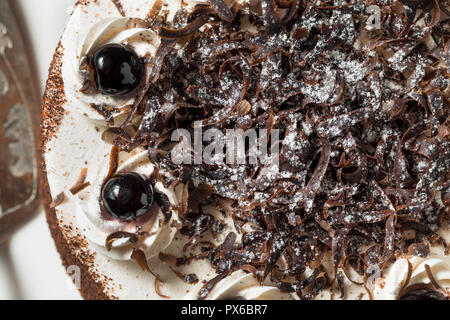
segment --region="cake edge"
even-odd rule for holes
[[[60,41],[55,51],[49,70],[48,77],[42,102],[40,138],[39,136],[39,155],[38,159],[39,175],[39,187],[43,206],[45,210],[47,223],[66,272],[69,266],[78,266],[80,269],[80,285],[78,289],[83,299],[90,300],[108,300],[114,298],[108,295],[104,284],[97,282],[95,276],[89,270],[89,266],[82,261],[71,249],[70,243],[64,235],[63,229],[59,228],[57,214],[55,208],[51,208],[52,198],[49,184],[47,176],[47,169],[45,159],[45,152],[47,143],[55,136],[57,129],[61,122],[65,112],[63,105],[66,101],[64,91],[64,85],[61,73],[62,60],[64,49]]]

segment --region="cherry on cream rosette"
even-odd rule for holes
[[[282,293],[277,287],[272,284],[260,284],[254,276],[254,275],[240,270],[232,273],[216,284],[213,289],[209,291],[206,297],[207,300],[288,300],[292,299],[291,294]],[[186,300],[196,300],[202,298],[202,291],[205,284],[200,282],[196,287],[189,292],[183,299]]]
[[[177,230],[176,226],[180,224],[177,210],[173,210],[179,205],[179,192],[183,186],[179,185],[176,189],[166,185],[160,178],[166,174],[163,170],[157,171],[149,159],[146,150],[133,154],[121,164],[112,175],[108,166],[88,169],[97,170],[97,174],[91,185],[76,196],[80,210],[77,216],[77,226],[98,251],[116,260],[130,260],[134,251],[138,250],[144,253],[147,260],[155,256],[170,245]],[[129,156],[126,152],[120,156]]]
[[[67,102],[74,109],[99,125],[118,126],[125,121],[129,113],[142,99],[141,95],[148,81],[148,75],[151,70],[151,60],[154,56],[161,42],[160,37],[148,26],[148,21],[135,17],[124,17],[116,10],[110,10],[106,16],[104,12],[107,5],[104,0],[100,0],[89,4],[89,12],[81,10],[76,10],[67,29],[81,30],[73,33],[67,31],[65,36],[71,39],[64,39],[64,53],[62,73]]]

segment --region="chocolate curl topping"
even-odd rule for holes
[[[86,180],[88,170],[87,168],[83,168],[81,171],[79,178],[78,177],[76,184],[69,190],[73,196],[77,194],[87,187],[91,185],[90,182],[86,182],[85,180]]]
[[[207,101],[212,104],[223,105],[224,107],[208,119],[203,120],[201,123],[196,123],[194,127],[203,127],[210,126],[222,121],[228,117],[236,108],[239,104],[240,100],[232,100],[226,96],[221,90],[218,90],[192,86],[188,88],[188,92],[189,96],[201,100]]]
[[[399,292],[402,292],[408,285],[410,281],[412,273],[412,269],[413,269],[411,262],[408,260],[407,259],[408,266],[408,270],[402,285],[401,290],[400,288]]]
[[[279,33],[282,29],[282,23],[275,4],[273,0],[261,0],[261,7],[264,21],[266,28],[267,26],[268,35],[270,36]]]
[[[61,192],[54,198],[49,207],[53,209],[64,203],[65,199],[65,193],[63,192]]]
[[[342,260],[343,256],[346,238],[348,233],[351,229],[352,228],[344,227],[337,230],[333,238],[332,245],[332,250],[333,262],[335,271],[335,275],[337,274],[337,270]]]
[[[191,14],[191,16],[199,16],[195,20],[183,27],[179,29],[172,29],[162,26],[158,34],[163,38],[172,39],[176,39],[188,37],[196,32],[206,23],[211,19],[208,14],[212,13],[212,9],[207,7],[201,7]]]
[[[385,232],[384,255],[384,262],[388,261],[392,255],[394,251],[395,241],[395,231],[396,215],[392,213],[386,221]]]
[[[406,288],[399,294],[398,299],[401,300],[448,300],[449,296],[448,294],[435,289],[432,284],[418,283],[410,286]]]
[[[400,2],[401,2],[416,9],[430,9],[433,5],[434,0],[433,1],[421,0],[400,0]]]
[[[138,235],[134,233],[131,233],[122,231],[118,231],[111,234],[107,237],[105,242],[105,246],[108,251],[111,251],[113,242],[118,239],[128,238],[131,243],[134,244],[138,242]]]
[[[113,177],[117,171],[119,164],[119,154],[120,150],[118,146],[117,145],[113,145],[110,155],[109,170],[104,182],[105,183]]]
[[[169,299],[172,297],[162,294],[160,289],[161,285],[161,281],[157,278],[155,278],[154,286],[155,290],[155,291],[161,298],[165,299]]]
[[[448,223],[450,196],[450,134],[448,88],[450,65],[448,37],[448,11],[440,1],[384,1],[380,29],[368,31],[364,23],[370,16],[365,7],[347,1],[340,6],[325,0],[319,7],[306,0],[261,0],[261,10],[255,6],[222,0],[196,6],[191,13],[182,8],[169,23],[161,16],[149,27],[161,29],[162,42],[155,57],[148,61],[147,82],[138,104],[134,105],[126,126],[116,132],[114,143],[125,151],[140,147],[148,150],[149,158],[159,171],[170,172],[174,178],[160,177],[165,185],[185,184],[181,211],[182,233],[191,238],[184,248],[184,257],[175,260],[178,266],[196,259],[208,259],[218,276],[204,287],[204,298],[223,277],[236,270],[248,270],[261,278],[269,276],[283,291],[296,292],[301,298],[312,299],[321,289],[334,286],[321,265],[330,254],[337,272],[339,266],[348,278],[350,267],[363,278],[349,280],[363,286],[374,270],[382,271],[399,252],[427,256],[428,250],[421,244],[447,244],[435,231]],[[273,173],[267,163],[226,164],[175,164],[170,157],[174,146],[169,135],[178,128],[192,133],[194,127],[209,127],[225,133],[227,129],[267,129],[268,147],[280,145],[279,170]],[[243,232],[245,224],[255,230],[242,235],[242,243],[236,242],[231,235],[218,247],[201,239],[224,231],[221,221],[203,212],[208,205],[220,208],[222,217],[232,219],[237,232]],[[170,204],[164,197],[154,198],[163,210],[170,213]],[[402,236],[407,229],[416,230],[412,239]],[[280,133],[278,141],[272,141],[271,134],[276,129]],[[311,277],[305,275],[307,265],[315,271]],[[342,283],[342,276],[335,273],[334,278]],[[281,258],[286,265],[282,268],[278,263]],[[246,151],[245,158],[250,160],[251,154]]]
[[[211,5],[222,20],[229,22],[232,22],[234,18],[233,12],[231,10],[225,2],[226,1],[220,0],[210,0]]]
[[[120,1],[121,0],[112,0],[112,1],[121,15],[122,15],[124,18],[126,14],[125,13],[122,5]]]
[[[206,283],[200,290],[197,297],[197,300],[205,300],[210,292],[214,289],[215,286],[229,274],[229,272],[225,272],[223,273],[218,275]]]
[[[148,272],[154,276],[158,281],[163,283],[159,275],[153,272],[148,265],[147,259],[145,253],[140,249],[134,249],[131,255],[131,259],[135,261],[141,268],[143,270]]]
[[[161,28],[159,35],[164,38],[173,39],[183,38],[189,36],[198,31],[198,29],[206,23],[209,19],[209,17],[205,16],[201,16],[196,19],[196,20],[184,27],[179,29],[174,29],[164,28],[166,27]]]
[[[291,21],[296,14],[300,7],[301,1],[302,0],[293,0],[290,6],[289,5],[289,9],[285,15],[282,20],[283,24],[285,24]]]
[[[434,278],[433,274],[432,273],[431,269],[428,264],[425,264],[425,267],[427,275],[430,280],[431,284],[435,287],[436,290],[442,290],[442,288]]]
[[[270,253],[269,259],[266,264],[262,280],[264,280],[270,272],[271,272],[282,253],[287,245],[286,238],[280,237],[276,237],[273,242],[272,247]]]
[[[338,285],[340,292],[340,298],[343,299],[345,298],[345,290],[344,277],[342,272],[340,271],[339,271],[336,276]]]
[[[321,156],[318,164],[305,190],[304,194],[305,204],[306,210],[311,210],[313,206],[315,196],[320,187],[322,181],[328,166],[330,160],[331,148],[329,141],[322,138],[321,142],[322,146]]]
[[[156,19],[161,11],[163,4],[163,0],[155,0],[154,4],[153,4],[152,8],[148,14],[146,19],[150,25],[151,24],[156,20]]]

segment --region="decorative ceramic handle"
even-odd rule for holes
[[[7,0],[0,0],[0,151],[0,243],[5,239],[28,217],[34,212],[38,201],[38,182],[36,154],[36,138],[38,131],[40,112],[40,104],[36,97],[24,45]]]

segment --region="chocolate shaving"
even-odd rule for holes
[[[438,234],[429,229],[426,225],[422,224],[419,222],[411,220],[409,220],[402,223],[402,225],[403,229],[407,230],[408,229],[412,229],[417,231],[428,237],[431,241],[439,242],[444,246],[446,254],[448,254],[448,245],[444,239]]]
[[[162,65],[163,62],[165,57],[170,51],[174,46],[176,42],[174,40],[170,40],[162,39],[160,47],[158,49],[152,62],[153,66],[151,74],[150,74],[148,83],[153,83],[158,79]]]
[[[147,271],[155,277],[155,281],[158,280],[158,281],[163,283],[163,282],[160,277],[160,276],[155,273],[149,268],[145,254],[141,249],[134,249],[131,255],[131,259],[137,263],[141,268],[143,271]]]
[[[312,209],[315,196],[320,187],[322,181],[328,166],[330,158],[331,150],[329,142],[326,140],[321,140],[322,147],[321,156],[318,164],[305,190],[304,196],[305,206],[308,211]]]
[[[109,168],[108,173],[106,177],[104,182],[106,182],[112,178],[115,174],[117,171],[119,164],[119,152],[120,150],[118,146],[117,145],[113,145],[110,155]]]
[[[282,28],[282,23],[280,17],[278,13],[275,5],[274,0],[261,0],[261,5],[264,22],[267,29],[268,35],[272,35],[280,32]]]
[[[400,0],[400,2],[401,2],[416,9],[429,9],[433,6],[432,1],[414,0]]]
[[[124,18],[126,14],[125,13],[123,9],[123,7],[120,0],[112,0],[112,1],[119,12]]]
[[[91,80],[89,79],[85,79],[81,88],[80,89],[81,92],[86,94],[91,85]]]
[[[160,13],[163,5],[163,0],[155,0],[155,1],[151,9],[147,15],[146,19],[150,25],[154,22]]]
[[[383,258],[385,262],[389,260],[393,253],[395,244],[395,228],[396,218],[395,214],[393,214],[389,216],[390,217],[386,220],[385,231],[385,237]]]
[[[177,262],[178,258],[172,255],[161,252],[159,254],[159,258],[162,262],[166,263],[170,266],[172,267],[176,267],[177,266]]]
[[[198,212],[199,206],[202,201],[209,198],[212,193],[213,195],[213,190],[210,185],[204,184],[202,184],[189,193],[188,208],[187,212],[194,212],[194,213]]]
[[[224,0],[210,0],[210,3],[212,7],[222,20],[229,22],[233,22],[234,16],[231,10],[225,2]]]
[[[249,49],[252,47],[250,43],[245,41],[229,40],[223,40],[214,43],[208,48],[202,48],[194,54],[201,57],[199,58],[207,64],[210,65],[217,61],[218,55],[222,55],[230,51],[240,49],[245,49],[245,48]]]
[[[189,193],[188,188],[190,187],[186,184],[183,188],[182,192],[180,208],[180,213],[182,217],[186,214],[188,210]]]
[[[70,190],[73,196],[74,195],[78,194],[80,192],[91,185],[91,183],[90,182],[86,182],[81,184],[73,186]]]
[[[403,282],[401,289],[400,288],[399,292],[402,292],[408,285],[410,281],[412,274],[413,269],[412,266],[411,262],[408,260],[407,259],[408,267],[408,271]]]
[[[414,243],[408,246],[408,255],[412,256],[416,256],[420,257],[425,258],[429,255],[430,251],[429,245],[426,243]]]
[[[155,191],[157,192],[154,192],[154,200],[158,205],[161,209],[164,215],[165,219],[165,223],[169,222],[172,216],[171,208],[171,204],[169,199],[166,194],[159,192]]]
[[[118,239],[128,238],[131,243],[137,243],[139,239],[138,238],[137,234],[133,233],[126,232],[122,231],[117,231],[119,232],[115,232],[109,235],[108,236],[105,241],[105,248],[109,251],[111,251],[113,242]]]
[[[166,295],[162,294],[160,290],[161,288],[161,281],[157,278],[155,278],[154,286],[155,288],[155,292],[162,298],[167,299],[171,299],[171,297]]]
[[[283,18],[283,23],[286,24],[290,22],[294,17],[297,13],[300,8],[301,0],[293,0],[290,6],[289,5],[289,9]]]
[[[228,275],[228,272],[224,272],[224,273],[218,275],[209,281],[202,287],[198,293],[197,300],[205,300],[210,292],[213,290],[216,285]]]
[[[198,276],[195,274],[188,274],[184,276],[184,281],[189,284],[197,284],[199,281]]]
[[[177,29],[171,29],[164,27],[161,28],[159,34],[162,38],[171,39],[177,39],[187,37],[193,34],[198,31],[198,29],[210,20],[209,16],[205,14],[200,16],[192,22],[186,25],[185,27]]]
[[[200,281],[199,280],[196,274],[186,274],[186,275],[170,267],[170,268],[175,274],[178,278],[189,284],[196,284]]]
[[[270,272],[271,272],[275,265],[285,248],[287,244],[287,239],[282,237],[276,237],[273,242],[268,261],[267,261],[262,279],[263,281],[267,276]]]
[[[365,289],[369,297],[369,300],[374,300],[373,292],[368,288],[366,284],[363,285],[363,286]]]
[[[73,187],[69,189],[72,195],[76,195],[87,187],[91,185],[91,183],[89,182],[85,182],[87,175],[87,168],[83,168],[77,181]]]
[[[63,192],[61,192],[54,198],[50,205],[50,209],[51,207],[52,209],[57,207],[63,203],[64,203],[65,199],[65,193]]]
[[[340,299],[345,299],[345,289],[344,280],[342,272],[339,271],[337,274],[337,281],[338,285],[341,295],[340,294]]]
[[[197,260],[205,258],[212,254],[215,248],[214,244],[210,243],[212,242],[207,242],[203,241],[201,242],[197,242],[193,244],[192,242],[188,242],[183,248],[183,252],[184,258],[187,262],[193,259]]]
[[[103,116],[105,120],[110,126],[114,125],[114,114],[117,114],[120,110],[115,107],[113,107],[102,104],[98,105],[99,104],[91,104],[90,106],[102,116]]]
[[[346,267],[347,263],[348,262],[352,259],[358,259],[356,260],[364,265],[365,263],[364,259],[361,256],[357,255],[348,255],[345,259],[341,266],[342,269],[345,275],[349,281],[357,285],[364,285],[364,281],[357,281],[351,278],[347,266]]]
[[[425,268],[427,276],[429,279],[431,283],[436,290],[439,290],[443,289],[441,287],[434,278],[430,268],[428,264],[425,264]]]
[[[334,268],[337,271],[338,268],[342,259],[343,252],[345,243],[346,237],[350,229],[346,227],[345,227],[336,231],[336,233],[333,238],[332,247],[332,252]]]

